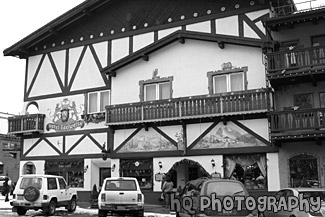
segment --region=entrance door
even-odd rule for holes
[[[100,172],[99,176],[100,174],[99,181],[99,186],[101,187],[105,178],[111,177],[111,169],[109,168],[100,168]]]
[[[198,178],[199,178],[198,171],[198,167],[188,167],[188,181],[194,180]]]
[[[318,187],[319,185],[318,172],[317,162],[317,158],[313,156],[306,154],[300,154],[289,159],[290,169],[290,183],[291,187]]]

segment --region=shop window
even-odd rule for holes
[[[88,103],[87,101],[88,109],[88,113],[93,113],[104,112],[105,110],[105,106],[110,104],[110,91],[98,91],[100,92],[96,92],[88,93]]]
[[[70,161],[64,160],[49,160],[45,162],[45,174],[54,175],[56,175],[64,177],[67,182],[68,185],[72,187],[83,187],[84,185],[84,161],[82,160],[68,160]]]
[[[152,159],[131,160],[125,160],[121,159],[120,164],[120,176],[123,177],[133,177],[137,178],[138,181],[141,189],[152,189],[153,179]]]
[[[306,154],[300,154],[289,159],[290,175],[290,186],[293,187],[318,187],[319,185],[317,159],[316,157]]]
[[[172,83],[173,77],[170,77],[166,78],[155,78],[148,80],[139,82],[140,88],[140,101],[148,101],[159,100],[168,99],[172,98]]]
[[[36,172],[36,168],[34,164],[35,163],[29,162],[28,162],[24,164],[23,169],[23,174],[35,174]]]
[[[312,46],[325,46],[325,35],[320,35],[318,36],[314,36],[311,38],[312,44]]]
[[[266,189],[267,187],[266,158],[264,154],[254,154],[250,155],[237,155],[225,156],[224,163],[225,167],[224,168],[224,173],[226,178],[234,179],[240,181],[244,184],[247,189]]]
[[[208,75],[208,85],[209,93],[210,95],[214,94],[230,92],[241,91],[247,90],[247,67],[237,68],[233,68],[230,62],[229,64],[228,62],[229,66],[224,66],[223,70],[221,70],[213,72],[208,72],[207,77]]]

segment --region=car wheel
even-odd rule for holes
[[[75,198],[72,198],[69,203],[68,206],[68,212],[74,212],[75,211],[77,206],[77,202]]]
[[[40,196],[40,192],[37,188],[33,186],[30,186],[26,188],[23,193],[24,198],[28,201],[32,202],[36,201],[39,197]]]
[[[27,209],[22,208],[24,207],[17,207],[17,211],[16,211],[19,216],[24,215],[26,214],[27,210]]]
[[[138,211],[133,215],[139,217],[144,217],[144,210],[140,210]]]
[[[99,208],[98,213],[98,217],[107,217],[107,212],[103,210],[100,210]]]
[[[53,199],[52,202],[51,200],[48,206],[48,208],[46,212],[47,215],[50,216],[54,215],[56,210],[56,203]]]
[[[264,213],[262,212],[258,212],[258,217],[265,217]]]

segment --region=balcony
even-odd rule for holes
[[[313,47],[290,50],[280,52],[268,53],[267,56],[267,69],[268,73],[267,75],[271,82],[277,83],[276,82],[277,79],[286,79],[290,82],[295,80],[299,81],[306,81],[306,76],[309,76],[311,81],[313,82],[321,80],[325,80],[325,46],[316,46],[318,47]]]
[[[280,111],[270,112],[271,134],[272,139],[295,139],[308,138],[325,137],[325,108],[318,108],[316,109],[306,109],[287,111]]]
[[[167,121],[187,119],[232,115],[239,115],[253,113],[265,112],[269,110],[271,103],[270,99],[272,99],[272,93],[270,89],[258,89],[254,90],[244,91],[214,95],[208,95],[188,97],[179,98],[175,98],[167,100],[161,100],[146,102],[139,102],[135,103],[106,106],[106,125],[114,125],[149,122],[162,121]]]
[[[21,134],[23,135],[35,133],[42,133],[44,130],[44,121],[45,115],[43,114],[31,114],[29,115],[25,115],[9,117],[8,120],[8,134]]]

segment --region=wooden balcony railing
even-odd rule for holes
[[[318,47],[313,47],[301,49],[295,49],[291,51],[290,50],[281,52],[269,53],[267,54],[267,58],[268,62],[267,69],[269,73],[283,72],[283,70],[289,70],[310,67],[324,66],[325,62],[325,46],[316,46]]]
[[[305,109],[289,111],[282,111],[270,112],[271,124],[271,133],[283,133],[291,131],[296,131],[298,135],[302,130],[320,130],[320,129],[325,131],[325,108],[320,108],[316,109]]]
[[[143,122],[156,120],[183,119],[193,117],[218,116],[229,113],[248,113],[255,111],[268,110],[270,107],[272,97],[271,96],[272,93],[270,89],[258,89],[254,90],[229,93],[218,95],[209,95],[188,97],[165,100],[161,100],[146,102],[140,102],[128,104],[123,104],[108,106],[106,106],[106,125],[130,122]]]
[[[44,121],[45,115],[43,114],[31,114],[29,115],[25,115],[9,117],[8,120],[8,133],[11,134],[27,134],[35,132],[40,133],[44,131]]]

